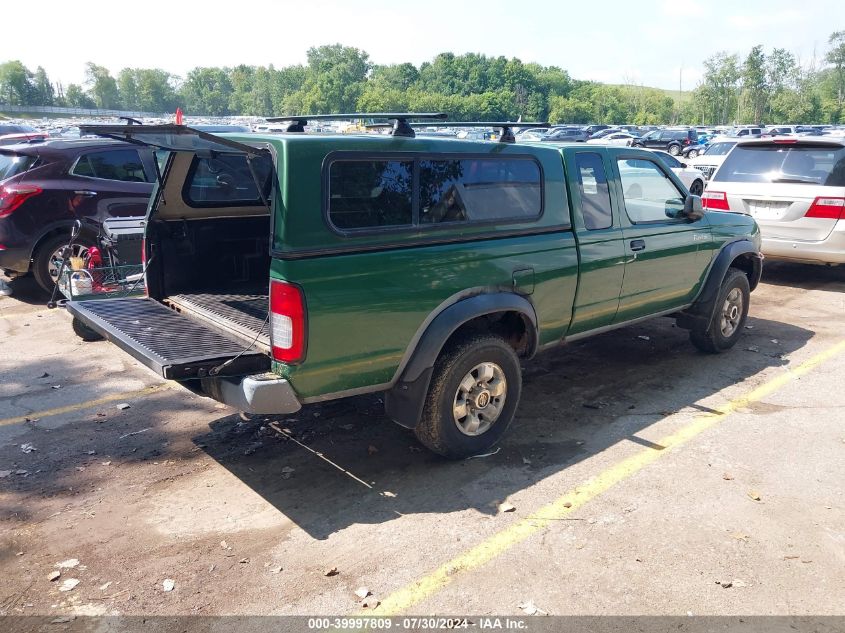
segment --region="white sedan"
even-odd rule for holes
[[[679,161],[676,157],[672,156],[667,152],[656,150],[648,150],[658,155],[665,165],[671,169],[680,179],[690,192],[691,194],[701,196],[704,190],[705,183],[704,174],[700,170],[690,166],[687,163]]]
[[[634,140],[639,138],[631,134],[623,132],[615,132],[599,138],[590,139],[586,141],[587,144],[624,146],[631,146]]]

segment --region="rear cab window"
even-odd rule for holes
[[[271,158],[267,156],[256,157],[251,160],[252,170],[245,154],[219,154],[208,157],[195,155],[188,173],[183,190],[183,201],[192,207],[263,206],[269,198],[272,187],[274,171]],[[256,179],[262,188],[261,195],[256,184]]]
[[[576,154],[575,162],[584,223],[587,230],[609,229],[612,225],[612,211],[606,174],[601,156],[597,153],[590,153],[583,152]]]
[[[752,183],[775,183],[820,185],[841,187],[845,186],[845,146],[778,144],[753,144],[736,146],[726,159],[714,177],[714,181]]]

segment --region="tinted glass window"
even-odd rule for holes
[[[93,152],[84,155],[79,158],[72,171],[74,175],[129,182],[148,182],[148,178],[137,150],[131,149]]]
[[[659,159],[670,169],[675,168],[682,168],[682,163],[670,155],[666,153],[660,152],[656,154]]]
[[[612,225],[612,214],[607,181],[603,163],[600,155],[592,153],[578,153],[575,162],[578,173],[578,180],[585,227],[589,230],[608,228]]]
[[[833,186],[845,186],[845,147],[798,146],[778,144],[737,146],[726,159],[713,180],[721,181],[759,183],[788,183]]]
[[[709,146],[705,152],[706,155],[713,156],[718,156],[725,155],[737,144],[734,142],[721,142],[717,143],[714,143]]]
[[[0,181],[10,178],[27,170],[34,164],[37,159],[35,157],[22,155],[0,153]]]
[[[464,159],[460,160],[420,160],[420,223],[434,223],[464,221],[480,221],[504,219],[527,219],[539,216],[541,209],[540,167],[532,160],[506,159]]]
[[[273,173],[271,157],[264,155],[252,159],[252,172],[245,156],[241,154],[220,154],[213,157],[205,158],[195,157],[189,173],[184,194],[186,201],[192,206],[198,207],[207,206],[259,206],[263,204],[256,185],[256,180],[262,185],[264,198],[269,198]]]
[[[341,160],[332,163],[329,170],[329,190],[328,211],[331,222],[340,229],[352,229],[412,225],[412,199],[413,161],[378,161],[374,160],[346,161]]]
[[[684,198],[682,194],[659,166],[652,161],[641,159],[623,159],[618,162],[625,206],[629,218],[633,223],[662,222],[678,217],[683,209]]]

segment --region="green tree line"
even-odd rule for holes
[[[775,49],[766,54],[762,46],[755,46],[742,62],[737,54],[719,53],[705,61],[705,75],[689,99],[676,99],[666,91],[635,85],[612,85],[573,79],[566,70],[499,56],[443,53],[417,67],[410,63],[374,65],[365,51],[336,44],[308,49],[306,64],[277,68],[271,66],[196,67],[181,78],[161,69],[124,68],[114,77],[106,67],[90,62],[86,66],[84,83],[64,86],[52,83],[42,66],[33,71],[17,60],[0,63],[0,103],[171,112],[179,105],[187,115],[254,115],[261,116],[361,111],[446,111],[456,120],[497,119],[549,120],[553,122],[658,124],[683,123],[720,124],[738,122],[839,122],[845,119],[845,30],[831,34],[822,65],[802,65],[787,49]]]

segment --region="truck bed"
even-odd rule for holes
[[[235,334],[252,340],[258,335],[258,343],[269,348],[269,324],[267,320],[269,299],[266,287],[244,289],[248,291],[235,292],[225,289],[200,292],[185,292],[167,297],[164,302],[181,311],[190,313],[219,327],[224,328]]]
[[[233,360],[219,375],[236,375],[265,371],[270,368],[270,359],[267,353],[244,341],[244,337],[233,335],[208,318],[195,318],[191,313],[181,314],[176,310],[152,299],[120,298],[104,300],[70,301],[67,305],[68,311],[75,317],[126,351],[165,378],[179,380],[204,377],[220,369],[223,362]]]

